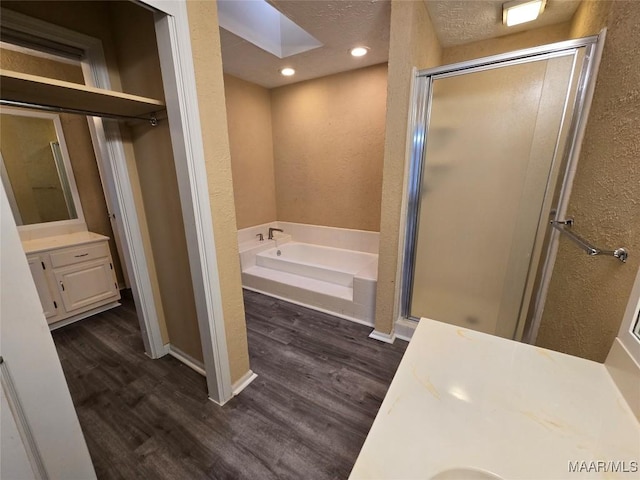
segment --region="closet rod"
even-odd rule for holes
[[[148,121],[153,126],[157,126],[158,120],[155,115],[151,115],[148,117],[132,116],[113,114],[77,109],[53,106],[12,100],[0,99],[0,105],[14,107],[27,108],[31,109],[61,113],[77,114],[87,116],[91,116],[119,120],[141,120]]]

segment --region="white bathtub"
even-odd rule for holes
[[[245,288],[361,323],[373,326],[375,307],[375,296],[378,254],[294,241],[262,241],[242,241],[240,255],[243,285]]]
[[[361,272],[365,272],[373,266],[377,267],[377,255],[366,253],[317,245],[294,242],[290,242],[277,247],[258,253],[256,257],[256,265],[263,267],[290,273],[347,287],[353,287],[354,277]]]

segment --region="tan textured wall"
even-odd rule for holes
[[[271,91],[272,107],[274,158],[278,220],[310,224],[374,231],[380,229],[380,207],[384,142],[387,80],[387,65],[383,64],[276,88]]]
[[[111,225],[108,217],[108,213],[86,117],[76,115],[60,114],[60,118],[73,172],[75,178],[86,223],[89,230],[109,237],[109,247],[111,252],[117,279],[120,285],[124,283],[124,279]],[[37,57],[20,52],[3,49],[0,52],[0,67],[10,70],[77,83],[85,83],[80,66]]]
[[[444,48],[442,54],[442,64],[450,64],[497,54],[563,41],[570,38],[571,21],[558,24],[552,25],[521,32],[492,39],[482,40],[461,45]]]
[[[129,127],[121,126],[123,130],[128,129],[139,178],[140,189],[145,208],[161,301],[169,340],[172,345],[196,359],[202,361],[203,357],[188,254],[169,128],[167,121],[161,121],[157,127],[153,127],[144,122],[131,123]],[[114,34],[114,45],[123,89],[129,92],[154,98],[164,99],[160,63],[157,51],[153,13],[128,2],[113,2],[109,6]]]
[[[268,89],[229,75],[224,75],[224,84],[230,149],[231,155],[236,218],[239,229],[276,221],[276,203],[271,115],[271,95]]]
[[[102,41],[107,66],[109,70],[112,90],[121,90],[119,75],[113,45],[113,40],[109,18],[109,1],[58,1],[36,0],[32,1],[12,0],[2,0],[2,7],[82,33],[98,38]]]
[[[576,220],[576,231],[597,245],[609,248],[624,246],[630,251],[628,262],[623,265],[611,258],[591,258],[562,237],[537,341],[537,345],[603,362],[617,334],[640,261],[640,137],[637,132],[640,121],[640,62],[637,55],[637,47],[640,43],[640,7],[633,1],[600,2],[586,1],[579,9],[574,18],[572,36],[579,37],[597,33],[603,25],[609,27],[590,114],[567,214]]]
[[[35,56],[22,52],[10,49],[2,48],[0,51],[0,62],[1,68],[13,71],[46,77],[84,85],[84,78],[80,66],[69,63],[61,62],[50,59]]]
[[[398,261],[400,257],[399,248],[400,223],[405,171],[407,124],[409,110],[412,67],[423,69],[439,65],[441,61],[441,48],[423,1],[392,0],[388,76],[386,130],[384,154],[378,277],[376,296],[376,313],[375,326],[376,330],[387,333],[392,330],[396,315],[395,306]]]
[[[570,38],[578,38],[598,34],[602,28],[607,26],[609,15],[613,1],[603,0],[584,0],[575,13],[570,23]]]
[[[231,164],[224,93],[224,87],[216,2],[192,0],[187,2],[187,7],[195,72],[197,94],[202,131],[205,161],[207,171],[219,274],[220,280],[232,382],[238,381],[249,369],[249,362],[246,327],[241,283]]]

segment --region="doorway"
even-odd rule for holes
[[[559,217],[569,184],[574,148],[590,79],[594,77],[596,36],[419,72],[416,78],[411,162],[409,178],[407,223],[401,308],[403,317],[414,320],[425,317],[503,337],[521,340],[535,286],[540,284],[539,269],[550,246],[549,220]]]
[[[178,233],[185,237],[184,261],[165,262],[163,266],[179,266],[185,274],[180,277],[181,299],[190,297],[190,315],[182,315],[174,308],[175,318],[189,319],[188,345],[202,354],[197,367],[206,372],[210,399],[222,404],[233,396],[230,376],[215,247],[197,103],[191,94],[195,89],[186,5],[149,2],[125,4],[147,13],[151,20],[151,28],[145,30],[144,48],[153,44],[153,56],[160,57],[156,75],[137,76],[145,80],[136,83],[145,96],[148,83],[165,88],[166,102],[152,98],[153,104],[166,107],[166,116],[161,117],[157,131],[169,132],[172,144],[159,147],[157,141],[151,147],[162,148],[164,169],[174,168],[178,186],[170,190],[173,202],[172,217],[182,216],[181,224],[172,229],[172,240]],[[154,274],[145,260],[146,243],[140,232],[136,204],[142,201],[131,188],[136,182],[128,170],[131,148],[137,148],[129,138],[121,138],[117,122],[91,116],[89,125],[97,157],[103,158],[105,195],[109,197],[117,233],[121,234],[125,261],[141,326],[146,353],[153,358],[169,354],[177,357],[180,339],[171,337],[168,344],[159,327],[157,298],[173,300],[179,296],[175,291],[159,295],[149,280]],[[17,3],[11,5],[24,14],[7,15],[3,7],[3,30],[10,23],[12,31],[22,32],[58,46],[63,45],[83,54],[82,70],[87,86],[118,94],[123,88],[116,72],[129,71],[128,83],[140,70],[114,68],[115,48],[125,52],[131,66],[151,66],[139,60],[148,52],[143,49],[121,48],[127,35],[134,36],[142,30],[124,22],[126,28],[117,28],[119,43],[116,47],[94,10],[83,12],[92,20],[81,27],[74,23],[79,16],[66,16],[59,11],[51,14]],[[36,104],[66,107],[53,102],[37,100]],[[162,240],[166,238],[156,232],[151,237]],[[183,292],[185,286],[193,287],[193,292]],[[188,364],[189,359],[184,355],[181,361]],[[102,50],[102,40],[109,50]],[[183,347],[182,353],[192,353]],[[142,42],[131,42],[138,47]],[[98,115],[102,110],[93,108]]]

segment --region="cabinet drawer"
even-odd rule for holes
[[[107,242],[99,243],[73,247],[56,251],[50,254],[51,263],[54,268],[66,266],[75,264],[100,258],[109,257],[110,254]]]

